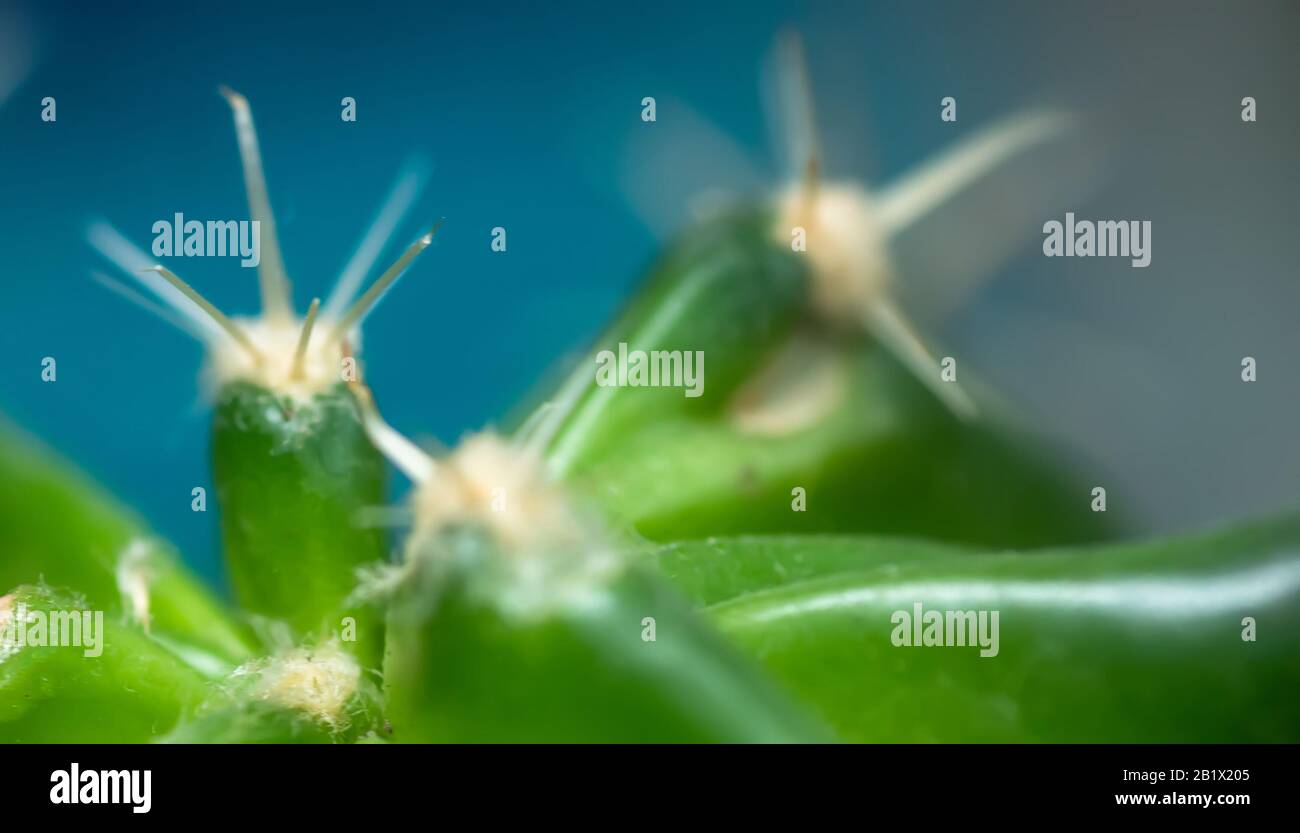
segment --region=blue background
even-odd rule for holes
[[[205,220],[248,216],[230,114],[215,87],[228,83],[251,100],[297,309],[328,290],[407,157],[419,153],[433,164],[429,187],[382,261],[386,264],[436,216],[448,218],[439,238],[366,324],[367,372],[391,422],[406,433],[447,442],[502,417],[541,375],[592,336],[627,294],[662,241],[641,217],[627,174],[648,174],[671,195],[714,186],[727,165],[705,152],[680,154],[647,173],[636,149],[684,130],[686,102],[774,177],[778,172],[758,92],[759,70],[782,26],[797,25],[806,41],[830,172],[884,183],[976,128],[1027,103],[1045,102],[1086,112],[1110,132],[1113,150],[1105,186],[1078,210],[1089,216],[1154,220],[1154,266],[1144,271],[1113,263],[1045,261],[1035,239],[935,334],[1019,402],[1042,431],[1096,464],[1148,530],[1197,526],[1296,503],[1300,455],[1292,438],[1297,403],[1293,199],[1298,184],[1294,5],[955,3],[824,4],[584,3],[464,5],[226,2],[1,5],[0,24],[32,57],[0,113],[0,408],[98,477],[214,577],[219,571],[215,512],[191,513],[190,488],[209,484],[206,404],[197,380],[203,352],[196,342],[89,281],[91,269],[114,272],[84,241],[85,221],[102,215],[146,250],[153,222],[179,212]],[[224,258],[183,260],[175,268],[227,312],[252,313],[258,304],[254,272]],[[1241,355],[1260,359],[1260,382],[1244,388],[1237,376]],[[1242,95],[1259,98],[1260,123],[1239,122]],[[958,124],[940,123],[938,100],[959,99]],[[41,357],[58,358],[58,383],[40,382]],[[658,97],[659,121],[642,124],[640,100]],[[508,228],[508,252],[490,251],[491,227]],[[339,120],[341,97],[358,99],[357,123]],[[41,97],[57,98],[58,122],[39,120]]]

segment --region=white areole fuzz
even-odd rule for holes
[[[312,648],[297,648],[270,659],[260,660],[236,670],[233,677],[255,676],[252,697],[301,712],[334,730],[345,728],[348,721],[347,706],[357,692],[361,678],[361,670],[355,658],[332,641]]]
[[[792,184],[776,197],[777,219],[772,235],[779,245],[792,247],[797,229],[804,232],[805,255],[811,260],[812,298],[815,309],[827,320],[852,328],[861,328],[865,312],[887,297],[892,281],[893,269],[890,262],[886,235],[866,190],[854,183]]]
[[[452,524],[473,521],[490,530],[507,553],[519,553],[535,548],[537,544],[582,543],[582,527],[562,489],[548,478],[538,455],[529,449],[516,446],[490,431],[469,436],[433,469],[427,480],[419,485],[413,496],[415,515],[414,538],[430,535]]]
[[[327,340],[323,338],[309,339],[299,354],[305,320],[295,319],[277,321],[260,317],[234,319],[233,323],[240,328],[257,351],[257,357],[239,343],[229,340],[214,343],[209,352],[209,370],[212,383],[218,387],[235,381],[244,381],[301,401],[326,391],[343,380],[344,361],[359,353],[359,340],[346,342]],[[331,322],[317,321],[315,327],[329,331]]]
[[[486,532],[496,551],[491,553],[493,590],[487,597],[501,610],[525,616],[537,615],[559,604],[594,603],[600,598],[599,590],[622,565],[600,522],[587,515],[545,466],[538,445],[508,440],[490,431],[467,436],[449,455],[436,459],[384,422],[365,387],[357,384],[354,391],[361,408],[365,428],[374,446],[416,485],[408,504],[412,522],[402,565],[370,576],[359,589],[360,597],[384,596],[423,571],[423,567],[445,565],[444,534],[461,526],[475,526]],[[437,594],[425,594],[425,602],[434,603]]]

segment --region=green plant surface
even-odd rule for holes
[[[550,470],[606,509],[615,523],[628,525],[653,540],[667,541],[719,534],[806,532],[862,532],[909,534],[980,545],[1028,547],[1112,538],[1121,523],[1089,510],[1089,487],[1074,468],[1032,438],[990,395],[979,398],[984,414],[974,419],[954,416],[952,403],[918,380],[918,373],[940,373],[903,362],[863,325],[845,325],[856,313],[828,310],[811,299],[818,281],[807,259],[774,240],[775,215],[770,207],[730,211],[691,227],[669,247],[613,324],[519,431],[519,440],[542,449]],[[705,364],[703,396],[689,398],[682,387],[601,386],[594,357],[604,350],[617,354],[620,343],[632,350],[701,351]],[[795,488],[807,494],[807,511],[791,511]]]
[[[40,582],[78,588],[92,607],[104,610],[115,620],[133,618],[158,640],[179,648],[189,660],[209,673],[220,674],[252,656],[256,642],[245,624],[237,620],[205,586],[182,565],[174,550],[86,477],[42,446],[36,439],[0,420],[0,588]],[[144,607],[137,611],[139,597],[131,593],[143,588]]]
[[[888,569],[904,563],[957,558],[977,550],[914,539],[825,535],[771,535],[676,542],[646,549],[637,555],[644,567],[661,572],[676,589],[698,606],[716,605],[755,592],[828,575],[881,568]]]
[[[326,726],[294,710],[261,701],[238,701],[182,724],[155,742],[173,744],[322,744],[333,742],[333,736]]]
[[[634,569],[599,579],[599,584],[540,609],[522,611],[505,606],[493,586],[496,554],[477,535],[453,536],[455,554],[434,574],[417,575],[393,602],[385,676],[392,740],[399,742],[779,742],[823,740],[831,737],[700,620],[687,603],[657,578]],[[650,618],[654,623],[653,641],[646,638]]]
[[[386,464],[365,435],[354,398],[342,384],[301,403],[241,381],[227,385],[219,394],[213,425],[213,472],[222,515],[223,548],[237,598],[249,612],[289,624],[298,638],[338,635],[348,617],[355,621],[355,642],[348,643],[365,663],[377,669],[382,657],[382,616],[368,607],[349,605],[348,598],[357,585],[357,569],[386,561],[384,530],[362,526],[360,515],[366,509],[384,505]]]
[[[0,648],[0,743],[118,743],[147,741],[169,730],[184,714],[197,707],[208,694],[208,680],[176,656],[139,631],[120,625],[105,615],[98,630],[99,655],[94,655],[85,631],[81,638],[88,646],[19,644],[12,630],[20,611],[74,613],[91,608],[72,595],[43,586],[23,585],[0,599],[0,620],[10,631]]]
[[[1294,742],[1300,738],[1300,662],[1300,516],[1293,515],[1195,537],[1042,552],[1027,556],[1011,552],[910,559],[842,572],[837,557],[827,556],[828,574],[748,593],[708,608],[715,623],[848,740],[876,742]],[[897,611],[913,613],[918,602],[924,611],[977,610],[999,611],[999,646],[996,656],[981,656],[977,647],[894,646]],[[761,558],[766,542],[718,542],[694,553],[709,560],[728,553],[742,559]],[[862,542],[864,564],[877,560],[870,540]],[[1254,641],[1245,638],[1248,616],[1255,623]],[[811,539],[804,545],[809,554],[823,545]]]
[[[551,410],[542,412],[528,430],[537,432],[553,470],[561,474],[582,466],[585,461],[618,451],[629,434],[673,415],[717,412],[789,332],[804,313],[808,285],[807,266],[796,256],[765,243],[772,221],[771,211],[755,209],[731,213],[688,230],[655,262],[639,290],[556,391],[551,392]],[[618,354],[621,343],[630,351],[702,351],[706,365],[699,370],[705,383],[699,396],[686,396],[683,387],[626,387],[597,385],[595,358],[601,350]]]
[[[651,539],[661,541],[760,533],[863,532],[917,536],[976,545],[1027,547],[1094,541],[1111,537],[1121,524],[1108,514],[1091,512],[1090,487],[1067,466],[1052,461],[1041,447],[1020,437],[1005,422],[956,419],[886,352],[866,349],[838,354],[828,370],[843,388],[834,403],[791,431],[748,431],[732,416],[662,418],[625,436],[619,449],[571,474],[569,482],[616,518]],[[795,488],[803,489],[803,510],[795,511]]]

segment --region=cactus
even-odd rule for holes
[[[707,608],[716,624],[822,716],[844,739],[875,742],[1295,742],[1300,739],[1300,713],[1291,694],[1300,680],[1294,660],[1300,650],[1300,516],[1292,514],[1207,534],[1156,541],[1025,554],[1002,552],[952,554],[881,550],[875,541],[858,542],[857,565],[847,552],[820,556],[822,541],[786,542],[787,551],[835,563],[808,570],[799,578],[762,587],[758,581]],[[676,567],[733,556],[748,562],[774,553],[745,553],[751,543],[719,541],[672,554]],[[959,627],[967,629],[965,645],[951,645]],[[1255,629],[1270,636],[1255,642]]]
[[[990,545],[1027,546],[1112,538],[1123,523],[1081,511],[1072,496],[1081,490],[1079,471],[1059,464],[969,372],[945,378],[939,361],[904,309],[902,272],[890,242],[936,207],[1028,152],[1062,139],[1076,123],[1068,114],[1035,110],[1006,117],[880,193],[852,181],[824,181],[801,44],[789,36],[778,51],[793,182],[768,195],[746,198],[681,231],[656,261],[638,292],[559,386],[532,396],[544,401],[524,420],[516,435],[545,456],[549,468],[647,537],[663,541],[715,534],[824,531],[905,533]],[[673,351],[696,352],[709,369],[698,389],[603,384],[600,358],[642,351],[659,377],[673,369]],[[985,267],[1009,254],[998,234],[973,263]],[[803,491],[808,511],[789,512],[795,488]]]
[[[289,628],[289,641],[342,635],[368,668],[377,668],[382,656],[382,622],[372,609],[347,605],[358,571],[388,558],[384,531],[362,525],[361,513],[385,502],[383,461],[364,435],[347,383],[359,378],[360,325],[415,258],[431,244],[439,223],[417,240],[359,298],[352,300],[368,263],[352,262],[327,302],[314,299],[302,320],[293,313],[288,278],[282,261],[250,107],[243,95],[221,88],[234,114],[251,216],[261,229],[261,255],[258,265],[263,315],[248,319],[231,319],[166,267],[152,263],[111,227],[99,222],[90,229],[90,243],[169,306],[174,317],[207,345],[215,405],[212,435],[213,473],[221,505],[224,551],[237,596],[247,612]],[[360,249],[372,260],[393,226],[386,209]],[[266,633],[268,647],[282,646],[283,634]]]
[[[1066,547],[1112,536],[1116,527],[1090,511],[1073,465],[1033,441],[972,373],[950,382],[905,312],[889,238],[947,195],[1073,123],[1053,113],[1013,116],[883,194],[821,178],[808,94],[795,95],[799,178],[776,196],[751,200],[682,232],[579,367],[509,434],[471,433],[445,454],[430,455],[384,422],[358,365],[361,322],[434,237],[434,225],[358,298],[359,283],[402,213],[386,208],[331,296],[295,314],[247,101],[223,89],[234,113],[251,215],[261,228],[261,316],[233,319],[103,222],[90,226],[90,243],[163,302],[162,313],[207,345],[213,404],[212,461],[234,606],[190,576],[175,551],[86,479],[7,428],[0,441],[0,740],[204,743],[416,743],[450,741],[796,742],[902,740],[1298,740],[1295,622],[1300,527],[1294,515],[1197,538]],[[602,384],[597,364],[625,351],[702,351],[708,378],[696,391]],[[930,651],[938,609],[973,614],[960,646]],[[385,531],[361,523],[364,511],[386,508],[409,524],[393,564]],[[400,506],[384,507],[389,464],[415,484]],[[806,87],[796,49],[787,48],[789,87]]]
[[[21,585],[0,597],[0,724],[0,742],[142,742],[168,730],[199,705],[206,692],[207,679],[172,652],[135,629],[108,619],[77,597],[42,585]]]

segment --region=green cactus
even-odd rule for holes
[[[295,314],[247,101],[223,90],[234,111],[251,215],[262,227],[261,316],[233,320],[102,222],[91,226],[90,242],[161,299],[178,322],[207,345],[215,408],[211,448],[225,562],[238,600],[234,611],[186,571],[175,551],[96,486],[13,429],[0,430],[0,741],[216,743],[1021,741],[1300,741],[1300,708],[1296,707],[1300,523],[1294,515],[1192,538],[1073,546],[1110,537],[1123,525],[1093,510],[1077,467],[1039,442],[969,371],[958,385],[905,316],[890,237],[948,195],[1072,123],[1058,114],[1030,113],[1000,123],[883,193],[822,179],[813,141],[794,155],[800,177],[774,197],[751,199],[683,231],[585,359],[509,437],[472,433],[444,455],[431,456],[383,422],[358,365],[360,323],[433,238],[435,225],[354,301],[362,278],[402,213],[387,210],[330,298]],[[676,351],[657,367],[669,384],[645,387],[608,374],[612,358]],[[371,509],[410,521],[393,564],[386,532],[362,520]],[[389,463],[415,484],[400,507],[384,506]],[[692,388],[680,363],[699,352],[709,368]]]

